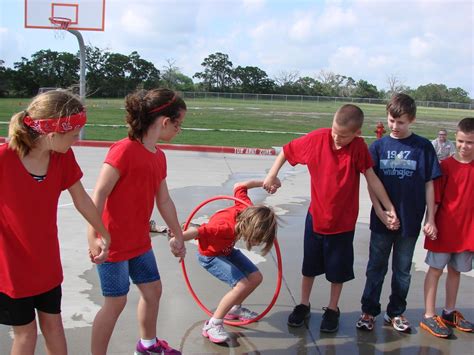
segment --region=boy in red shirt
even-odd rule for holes
[[[441,162],[442,177],[434,181],[436,210],[435,220],[438,231],[437,235],[426,233],[425,247],[428,251],[425,262],[430,266],[426,275],[424,288],[425,306],[425,314],[420,323],[421,328],[438,337],[447,338],[453,333],[446,325],[454,327],[462,331],[473,332],[473,324],[465,319],[461,313],[455,309],[460,280],[460,272],[471,272],[474,249],[474,225],[472,207],[474,199],[474,118],[465,118],[459,122],[456,135],[456,143],[457,155],[447,158]],[[438,282],[446,265],[448,270],[446,282],[446,301],[441,317],[436,314],[435,304]]]
[[[353,267],[353,240],[359,205],[359,177],[361,172],[365,176],[369,187],[386,209],[382,217],[386,226],[396,229],[398,222],[394,208],[387,195],[384,188],[372,169],[373,163],[366,144],[360,135],[364,117],[362,110],[358,106],[347,104],[338,109],[333,118],[332,128],[318,129],[292,141],[284,146],[282,151],[276,159],[264,182],[264,188],[270,192],[274,192],[278,172],[287,159],[291,165],[302,164],[307,165],[311,178],[311,200],[306,220],[304,240],[304,256],[302,269],[301,302],[294,309],[288,319],[288,325],[299,328],[310,315],[310,293],[316,276],[324,274],[331,285],[330,298],[321,323],[320,332],[334,332],[338,329],[340,312],[338,306],[343,284],[354,278]]]
[[[234,206],[220,210],[211,216],[208,222],[196,227],[191,227],[182,233],[185,240],[198,239],[198,261],[207,271],[220,280],[226,283],[232,288],[221,300],[211,319],[204,324],[202,331],[202,335],[215,343],[222,343],[229,340],[229,336],[223,326],[223,319],[234,319],[247,320],[257,317],[256,313],[242,306],[243,301],[262,283],[263,276],[253,262],[234,246],[238,240],[242,240],[249,251],[254,246],[263,245],[261,252],[263,256],[272,248],[277,228],[277,217],[270,207],[259,205],[253,206],[247,194],[248,189],[262,187],[263,181],[259,180],[251,180],[234,184],[234,196],[251,206],[236,201]],[[280,185],[279,179],[276,184]]]

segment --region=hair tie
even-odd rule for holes
[[[174,103],[176,99],[176,94],[175,94],[172,99],[168,102],[160,106],[149,111],[148,114],[150,114],[158,112],[168,107]]]

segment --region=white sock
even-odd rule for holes
[[[209,323],[211,323],[215,325],[218,325],[223,324],[223,319],[219,319],[212,317],[209,321]]]
[[[150,340],[146,339],[142,339],[141,337],[140,341],[144,347],[148,348],[152,346],[157,343],[156,336],[155,338]]]
[[[449,310],[445,308],[443,309],[446,315],[447,313],[448,315],[452,313],[455,309]]]

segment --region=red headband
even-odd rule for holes
[[[87,120],[85,110],[84,110],[76,114],[70,116],[50,119],[34,119],[29,116],[25,116],[23,120],[24,124],[40,134],[46,134],[54,132],[65,133],[84,126]]]
[[[149,111],[148,114],[155,113],[160,111],[168,107],[174,103],[176,99],[176,95],[174,95],[172,99],[168,102],[160,106]]]

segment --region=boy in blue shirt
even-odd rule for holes
[[[391,294],[384,318],[385,322],[392,325],[394,329],[403,332],[410,331],[411,325],[403,315],[406,308],[406,301],[411,279],[410,272],[413,254],[426,207],[425,229],[431,236],[437,233],[434,218],[434,193],[433,180],[442,175],[440,169],[436,153],[430,141],[411,132],[410,127],[416,119],[416,106],[414,100],[406,94],[400,93],[393,96],[387,105],[387,119],[390,135],[374,142],[369,149],[374,162],[374,170],[384,186],[394,206],[400,222],[400,228],[395,231],[387,229],[381,220],[384,212],[382,206],[369,190],[373,206],[371,213],[370,226],[371,232],[369,258],[366,273],[366,283],[362,298],[362,314],[355,326],[360,329],[373,330],[376,315],[381,313],[380,297],[385,276],[387,272],[390,254],[393,249],[392,266]]]

